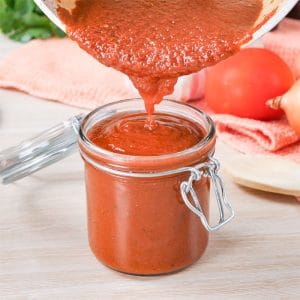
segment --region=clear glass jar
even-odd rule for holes
[[[98,122],[115,114],[122,113],[132,114],[144,111],[144,103],[139,99],[132,99],[106,105],[92,112],[83,120],[79,134],[79,142],[81,154],[85,163],[85,171],[88,213],[88,229],[90,246],[95,256],[106,265],[116,270],[130,274],[149,275],[173,272],[191,265],[201,257],[207,247],[209,230],[215,230],[207,224],[209,209],[210,176],[218,180],[216,173],[217,164],[213,157],[215,142],[215,129],[212,121],[207,115],[193,107],[183,103],[165,100],[156,108],[157,112],[173,114],[189,119],[204,128],[206,135],[197,145],[178,153],[156,156],[133,156],[114,153],[96,146],[87,137],[88,130]],[[219,224],[227,222],[223,217]],[[219,181],[215,186],[220,189]],[[219,190],[221,199],[223,191]],[[203,223],[198,220],[200,215]],[[224,202],[220,201],[221,208]]]
[[[85,164],[85,174],[88,214],[88,232],[90,246],[95,256],[104,264],[116,270],[130,274],[147,275],[170,273],[191,265],[201,257],[206,249],[210,232],[218,229],[233,218],[234,213],[227,200],[222,181],[218,175],[219,163],[213,158],[216,135],[213,122],[204,112],[181,102],[166,100],[156,107],[157,112],[170,114],[185,118],[201,126],[205,132],[205,137],[196,145],[181,152],[158,156],[133,156],[114,153],[96,146],[87,137],[88,131],[98,122],[119,113],[126,113],[130,114],[144,112],[144,102],[140,99],[132,99],[113,103],[100,107],[86,116],[80,115],[58,125],[33,138],[0,153],[0,174],[3,184],[13,182],[61,159],[74,152],[78,145]],[[208,224],[210,189],[214,191],[220,215],[219,221],[214,227]]]

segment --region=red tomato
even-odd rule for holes
[[[283,110],[273,110],[266,105],[267,100],[283,94],[292,86],[294,79],[292,72],[284,61],[274,53],[268,50],[259,48],[248,48],[242,50],[235,55],[208,69],[205,90],[205,97],[209,106],[217,113],[230,114],[242,117],[263,120],[270,120],[278,118],[283,114]]]

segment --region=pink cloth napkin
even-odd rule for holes
[[[218,138],[235,149],[243,153],[249,154],[254,153],[275,156],[279,156],[300,163],[300,136],[295,133],[289,125],[285,117],[279,120],[271,121],[260,121],[251,119],[235,117],[231,115],[215,114],[207,107],[204,99],[199,101],[192,101],[191,104],[209,113],[216,125],[218,134]]]
[[[82,50],[73,42],[67,39],[52,39],[44,41],[35,40],[13,52],[0,62],[0,87],[17,89],[41,98],[62,102],[67,104],[91,109],[103,104],[116,100],[135,97],[137,93],[125,75],[111,68],[106,67],[100,64]],[[214,115],[220,138],[238,150],[245,153],[262,153],[272,155],[279,155],[300,163],[300,143],[299,138],[288,125],[285,119],[279,121],[265,122],[239,118],[227,115]],[[298,72],[294,62],[300,51],[300,22],[286,19],[279,25],[278,29],[266,35],[263,39],[265,47],[270,48],[288,62],[296,74]],[[198,99],[203,96],[204,71],[197,74],[180,78],[174,93],[171,97],[179,100]],[[191,102],[197,106],[206,109],[204,100]]]
[[[290,19],[286,19],[280,23],[277,29],[267,34],[263,37],[263,41],[264,47],[274,52],[284,59],[285,61],[290,67],[294,72],[297,77],[300,77],[300,24],[300,20]]]
[[[5,88],[11,88],[19,90],[41,98],[57,101],[70,105],[92,109],[103,104],[117,100],[134,97],[134,91],[128,88],[127,76],[111,68],[108,68],[99,63],[77,46],[77,44],[68,39],[55,39],[47,40],[35,40],[21,47],[10,54],[2,61],[0,61],[0,87]]]

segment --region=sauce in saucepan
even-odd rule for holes
[[[226,58],[238,51],[241,45],[251,38],[254,25],[262,8],[262,0],[249,0],[245,1],[235,0],[228,1],[224,0],[174,0],[170,1],[160,0],[88,0],[79,0],[71,14],[62,8],[58,10],[60,18],[66,25],[69,36],[73,39],[85,50],[102,63],[123,72],[129,76],[143,98],[145,102],[147,112],[151,114],[154,110],[154,104],[159,103],[165,95],[171,94],[178,77],[182,75],[192,73]]]

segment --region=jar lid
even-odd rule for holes
[[[71,118],[68,120],[60,123],[53,127],[30,139],[22,142],[18,145],[0,152],[0,176],[3,184],[8,184],[27,176],[37,171],[62,159],[74,152],[78,148],[77,144],[79,128],[84,115],[80,114]]]

